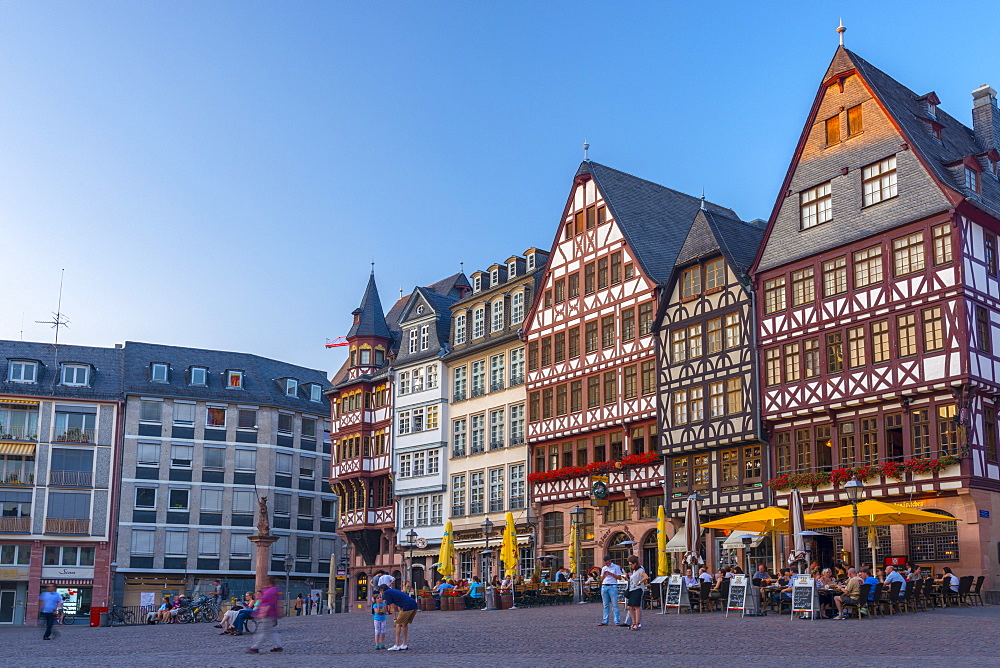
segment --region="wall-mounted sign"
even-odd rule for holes
[[[0,568],[0,580],[28,580],[28,568]]]
[[[981,518],[990,518],[990,511],[988,510],[980,509],[978,512],[978,516]]]
[[[51,566],[46,566],[42,568],[41,577],[47,579],[94,579],[94,567]]]

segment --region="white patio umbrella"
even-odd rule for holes
[[[693,568],[704,563],[699,550],[699,544],[701,532],[699,513],[698,496],[692,493],[687,499],[685,519],[685,535],[686,541],[684,558],[684,562],[688,564]]]
[[[789,507],[789,524],[793,539],[793,548],[788,557],[788,565],[798,563],[798,572],[802,573],[802,562],[808,563],[808,553],[806,549],[806,542],[804,534],[805,526],[804,513],[799,489],[795,488],[791,492]]]

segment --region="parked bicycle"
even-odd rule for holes
[[[122,607],[117,605],[113,605],[109,607],[108,615],[109,623],[126,625],[127,624],[135,624],[135,613],[131,610]]]

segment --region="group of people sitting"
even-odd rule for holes
[[[230,609],[224,613],[222,621],[215,626],[222,629],[219,635],[225,635],[242,636],[246,631],[246,622],[260,606],[260,598],[261,592],[246,592],[242,602],[234,604]]]
[[[160,606],[155,610],[148,612],[146,619],[148,624],[163,623],[177,623],[177,616],[181,608],[191,604],[191,599],[182,593],[172,600],[170,595],[163,595]]]

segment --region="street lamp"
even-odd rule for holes
[[[416,588],[413,582],[413,570],[414,557],[413,552],[418,536],[418,535],[412,527],[406,535],[406,540],[410,550],[408,571],[409,575],[408,579],[411,585],[416,592]]]
[[[574,577],[574,596],[578,603],[584,603],[583,599],[582,584],[582,575],[580,572],[580,564],[582,548],[582,539],[580,532],[587,512],[576,505],[570,512],[572,529],[576,540],[576,551],[575,560],[576,572],[571,575]]]
[[[489,585],[492,574],[492,561],[490,557],[492,553],[490,552],[489,541],[494,525],[487,516],[481,526],[486,543],[485,542],[486,548],[483,554],[487,556],[488,573],[486,574],[487,586]]]
[[[290,575],[295,563],[295,557],[290,554],[286,554],[284,558],[285,576],[285,616],[288,617],[289,613],[290,594],[289,587],[289,581]]]
[[[854,476],[844,486],[846,492],[849,500],[853,507],[853,564],[856,570],[860,567],[859,562],[859,553],[858,510],[857,506],[864,489],[863,483]]]

